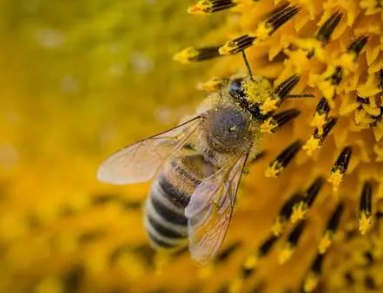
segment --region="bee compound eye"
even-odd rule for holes
[[[243,99],[245,98],[245,94],[242,82],[244,80],[242,79],[233,79],[235,80],[231,81],[229,89],[229,93],[233,98],[238,99]]]

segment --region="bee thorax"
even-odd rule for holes
[[[213,111],[210,123],[211,131],[208,132],[208,143],[211,148],[218,152],[224,152],[233,151],[237,149],[242,146],[247,140],[249,133],[249,119],[244,112],[239,109],[232,107],[220,107]]]

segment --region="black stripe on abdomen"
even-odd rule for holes
[[[162,240],[158,237],[153,234],[154,233],[149,232],[148,234],[150,239],[153,243],[154,244],[159,247],[166,248],[172,248],[178,246],[177,244],[173,243],[168,243],[167,241],[163,240]]]
[[[151,195],[150,198],[152,204],[154,209],[163,219],[164,220],[170,223],[177,225],[186,226],[187,224],[187,219],[185,215],[184,214],[184,210],[181,210],[181,212],[178,212],[169,208],[166,204],[161,201],[161,196],[163,196],[164,195],[160,192],[156,191],[151,191],[154,192],[159,192],[155,196]]]
[[[190,196],[179,190],[169,182],[163,174],[161,174],[157,180],[158,180],[158,186],[161,190],[160,191],[163,195],[168,200],[177,207],[180,208],[185,209],[188,204],[190,200]]]
[[[180,231],[176,231],[176,229],[172,229],[171,227],[167,227],[158,220],[149,214],[148,216],[147,214],[148,220],[148,222],[153,229],[159,234],[168,238],[176,239],[185,238],[188,236],[181,232]]]

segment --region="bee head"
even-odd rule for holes
[[[255,76],[253,77],[235,78],[230,81],[229,88],[229,93],[232,98],[238,103],[240,107],[248,111],[252,114],[253,118],[259,120],[265,120],[265,115],[262,115],[259,108],[266,100],[266,99],[272,95],[272,86],[271,82],[267,78]]]

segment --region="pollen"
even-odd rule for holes
[[[359,230],[362,235],[364,235],[371,229],[372,223],[372,217],[364,212],[361,212],[359,220]]]
[[[304,282],[304,284],[303,289],[305,293],[308,293],[314,291],[318,285],[319,284],[319,280],[318,275],[314,273],[310,273],[306,278]]]
[[[277,126],[277,122],[271,117],[270,117],[262,124],[260,129],[262,133],[272,133],[273,131]],[[266,177],[273,177],[275,176],[270,176],[266,175]],[[276,167],[275,165],[274,167]]]
[[[293,212],[291,216],[291,222],[294,223],[295,223],[303,219],[304,219],[308,209],[307,205],[305,202],[301,201],[293,207]]]
[[[273,97],[268,97],[265,102],[261,105],[260,109],[262,112],[262,114],[267,114],[267,113],[275,111],[278,107],[279,100],[278,99]]]
[[[334,192],[337,192],[341,183],[343,180],[344,174],[339,170],[334,170],[336,171],[332,171],[329,178],[328,177],[328,182],[330,182],[333,186]]]
[[[333,237],[332,232],[328,231],[327,230],[325,234],[320,241],[318,249],[319,251],[319,253],[324,254],[328,249],[331,245],[332,243],[332,239]]]
[[[305,150],[308,156],[312,156],[315,151],[320,148],[320,139],[314,136],[311,136],[308,141],[307,141],[305,145],[302,146],[303,150]]]

